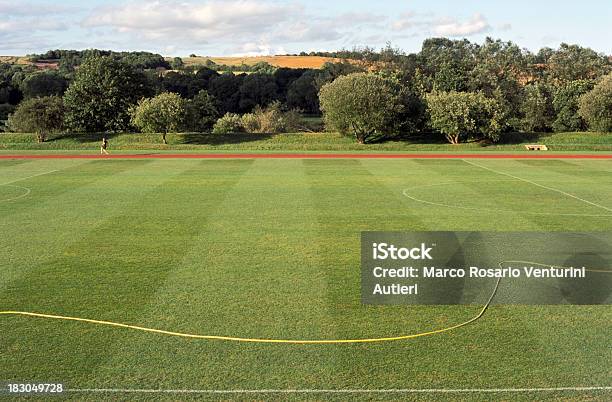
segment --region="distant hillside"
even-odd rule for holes
[[[296,68],[311,68],[316,69],[320,68],[327,62],[336,62],[341,60],[330,57],[314,56],[265,56],[243,57],[210,57],[199,56],[195,57],[186,57],[182,58],[184,66],[205,65],[208,60],[210,60],[218,65],[233,66],[237,67],[243,65],[252,66],[258,63],[267,63],[275,67]],[[0,63],[5,63],[23,65],[35,65],[41,69],[57,68],[58,59],[40,61],[34,64],[28,56],[0,56]],[[170,57],[164,58],[169,62],[174,58]]]
[[[17,64],[23,65],[32,64],[29,59],[28,57],[22,56],[0,56],[0,63]]]
[[[183,58],[184,65],[205,65],[207,60],[211,60],[215,63],[221,65],[235,66],[246,65],[254,65],[261,62],[265,62],[275,67],[298,68],[321,68],[325,62],[334,61],[340,61],[329,57],[311,56],[266,56],[244,57],[201,57],[189,57]],[[166,59],[171,61],[171,58]]]

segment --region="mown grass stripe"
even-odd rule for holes
[[[602,209],[608,212],[612,212],[612,208],[590,201],[578,196],[556,188],[539,183],[533,181],[525,178],[516,176],[508,173],[493,169],[489,167],[466,160],[464,161],[468,163],[473,165],[490,171],[499,175],[504,175],[533,185],[545,189],[559,193],[566,196],[582,202],[597,208]]]
[[[102,316],[115,316],[132,320],[147,304],[147,300],[160,284],[190,237],[195,235],[187,223],[191,218],[191,210],[170,204],[176,197],[175,189],[162,195],[163,189],[175,183],[182,189],[181,176],[190,170],[199,169],[200,162],[148,162],[137,165],[141,169],[132,169],[106,179],[106,186],[99,183],[86,191],[94,214],[87,218],[100,217],[94,228],[78,235],[79,239],[66,246],[57,246],[51,259],[46,259],[37,266],[24,271],[0,295],[0,304],[36,308],[40,310]],[[58,350],[82,352],[67,355],[71,366],[80,368],[81,375],[92,372],[106,359],[110,346],[121,339],[105,332],[73,327],[70,332],[79,336],[68,345],[64,340],[62,327],[43,325],[35,325],[33,332],[26,326],[15,325],[13,331],[3,331],[6,347],[14,347],[25,340],[34,341],[44,333],[48,346]],[[172,212],[178,211],[184,216],[181,224],[173,228],[169,220],[163,227],[147,226],[147,218],[164,199],[169,203],[155,214],[160,218],[174,216]],[[166,231],[174,236],[169,243],[171,252],[167,249],[160,253],[157,241],[165,239],[160,234]],[[19,369],[23,355],[11,354],[12,362],[6,368]],[[147,211],[138,219],[130,221],[130,211]],[[35,359],[36,353],[45,353],[41,349],[33,348],[29,357]],[[113,192],[113,202],[104,204],[108,200],[106,192]],[[110,212],[96,214],[96,210]],[[126,198],[120,197],[125,192]]]
[[[0,259],[11,262],[4,267],[3,275],[0,279],[0,291],[10,281],[15,280],[44,263],[53,259],[60,250],[68,244],[79,241],[83,235],[120,210],[112,205],[107,206],[105,212],[88,204],[91,200],[90,193],[92,188],[96,188],[101,185],[111,189],[115,175],[127,174],[130,168],[144,167],[151,162],[145,161],[121,163],[113,167],[108,166],[101,170],[88,163],[69,166],[49,176],[43,176],[32,179],[27,183],[32,192],[26,197],[15,202],[0,203],[0,215],[4,217],[0,222],[0,229],[7,235],[0,239]],[[34,248],[35,252],[23,252],[23,247],[27,244]],[[129,199],[135,195],[129,194]]]
[[[205,303],[198,302],[204,295],[198,285],[209,283],[207,273],[210,266],[199,261],[192,261],[190,255],[195,252],[208,246],[200,240],[211,230],[210,221],[216,210],[223,207],[240,179],[250,168],[252,161],[225,161],[213,164],[209,161],[199,161],[196,166],[165,185],[154,199],[160,207],[156,217],[156,222],[165,222],[164,226],[158,228],[165,233],[154,240],[155,246],[163,249],[163,264],[153,264],[157,258],[139,252],[140,264],[148,267],[159,266],[146,276],[155,276],[155,284],[145,286],[147,295],[137,305],[138,316],[134,316],[134,307],[126,306],[114,311],[115,320],[127,320],[144,325],[157,325],[165,327],[182,328],[209,322],[205,317],[210,300],[205,298]],[[149,355],[152,347],[159,353],[171,353],[162,359],[168,367],[184,361],[183,356],[205,358],[198,349],[187,344],[178,349],[163,349],[167,342],[131,333],[116,334],[116,340],[106,353],[104,362],[96,368],[98,375],[121,379],[127,374],[119,370],[127,359],[140,362],[142,356]],[[149,213],[146,209],[135,214],[144,220]],[[155,228],[155,224],[142,222],[143,229]],[[145,232],[140,234],[151,239]],[[187,364],[183,369],[190,369]],[[121,254],[129,254],[127,250]]]
[[[207,231],[203,232],[178,267],[174,270],[156,296],[157,303],[149,305],[147,322],[183,330],[245,336],[280,336],[321,337],[331,335],[334,323],[326,317],[325,286],[321,271],[328,268],[318,264],[317,221],[310,218],[313,212],[300,160],[283,163],[282,172],[274,161],[255,161],[209,216]],[[266,366],[269,376],[280,377],[284,369],[280,362],[291,358],[285,347],[271,348],[266,345],[244,344],[220,344],[181,342],[179,349],[175,339],[158,339],[156,344],[161,346],[158,352],[171,370],[187,380],[214,386],[222,385],[227,378],[235,378],[237,365],[247,372],[255,372]],[[105,367],[104,372],[114,376],[121,356],[134,356],[146,354],[150,338],[134,333],[117,354],[117,359]],[[189,368],[203,361],[207,361],[211,368],[203,378]],[[239,380],[247,386],[255,379],[248,377]],[[331,357],[333,353],[320,350],[319,356],[327,354]],[[269,171],[275,171],[274,179],[267,177]]]

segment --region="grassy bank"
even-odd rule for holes
[[[510,143],[496,144],[488,144],[473,142],[457,145],[451,145],[438,138],[429,137],[425,138],[414,137],[364,145],[357,144],[352,138],[333,133],[260,134],[237,134],[221,135],[193,133],[168,135],[168,145],[161,144],[161,135],[128,133],[122,134],[113,134],[108,137],[111,151],[134,150],[210,151],[243,151],[247,152],[268,151],[359,151],[366,152],[371,151],[408,152],[412,151],[465,152],[525,151],[524,144],[531,143],[545,143],[551,151],[612,151],[612,133],[580,133],[537,134],[516,136]],[[72,150],[91,151],[98,150],[102,134],[63,134],[52,137],[45,143],[37,143],[33,134],[0,133],[0,151],[35,150]]]

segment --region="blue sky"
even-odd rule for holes
[[[57,48],[70,49],[98,48],[120,50],[146,50],[170,56],[194,53],[201,55],[243,55],[295,53],[302,51],[339,49],[366,45],[380,48],[388,41],[408,52],[417,52],[425,38],[436,36],[465,38],[481,43],[486,36],[513,41],[533,51],[545,46],[556,47],[563,42],[579,44],[612,55],[612,2],[603,0],[564,1],[538,0],[489,1],[355,0],[351,1],[315,0],[256,0],[98,1],[0,0],[0,55],[23,55]]]

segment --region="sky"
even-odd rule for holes
[[[39,0],[0,0],[0,55],[23,55],[43,52],[50,49],[83,49],[92,48],[133,51],[138,50],[150,51],[168,56],[186,56],[193,53],[210,56],[264,55],[348,49],[358,46],[383,47],[387,42],[409,53],[418,52],[424,39],[431,37],[465,38],[481,43],[487,36],[511,41],[534,52],[543,47],[558,47],[561,42],[578,44],[612,55],[612,0],[557,1],[549,0],[476,0],[470,1],[454,0],[367,0],[340,1],[328,0],[205,0],[152,1],[140,0],[127,1]]]

